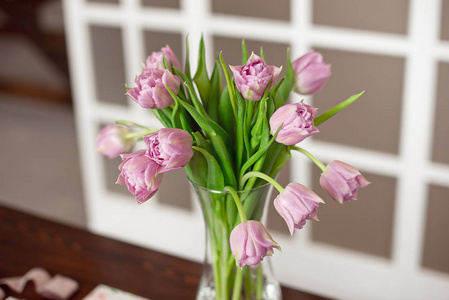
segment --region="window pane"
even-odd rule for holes
[[[449,249],[449,188],[436,186],[430,186],[427,211],[427,217],[422,265],[425,267],[444,272],[449,274],[449,261],[448,257]]]
[[[449,164],[449,140],[448,136],[449,128],[449,85],[447,84],[449,81],[449,63],[441,63],[439,64],[436,108],[435,113],[434,135],[433,150],[432,157],[433,161]]]
[[[96,26],[90,26],[90,32],[94,73],[94,85],[97,99],[102,102],[124,105],[127,105],[125,82],[124,59],[122,41],[122,35],[121,28],[102,27]]]
[[[230,0],[226,1],[218,0],[212,0],[212,12],[219,14],[226,14],[249,17],[263,18],[281,20],[286,21],[290,21],[290,1],[288,0],[268,1],[270,0]]]
[[[393,1],[387,0],[370,0],[366,1],[350,0],[335,0],[331,1],[325,0],[316,0],[311,2],[313,3],[313,23],[315,24],[356,29],[385,32],[400,34],[407,34],[409,4],[409,0],[397,0]]]
[[[326,111],[352,95],[365,90],[365,94],[356,102],[327,122],[320,125],[320,132],[312,137],[316,139],[351,146],[392,153],[398,153],[404,72],[405,59],[401,58],[341,51],[324,49],[315,49],[323,54],[324,61],[332,65],[332,74],[323,90],[313,96],[313,105],[319,108],[318,115]]]

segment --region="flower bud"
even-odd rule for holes
[[[157,52],[153,52],[146,60],[145,68],[150,69],[154,69],[158,68],[158,64],[159,65],[163,66],[163,57],[165,56],[168,66],[170,66],[173,64],[174,68],[181,69],[180,63],[179,62],[171,48],[167,45],[167,46],[162,48],[161,51]]]
[[[321,90],[331,73],[330,70],[331,66],[327,64],[323,63],[323,59],[320,53],[311,51],[299,58],[295,60],[292,64],[293,69],[295,74],[295,84],[294,91],[304,95],[309,94],[313,94]]]
[[[317,108],[305,104],[301,102],[298,103],[288,104],[282,106],[274,112],[270,119],[270,128],[273,135],[282,123],[282,126],[278,133],[275,140],[279,143],[286,145],[293,145],[300,142],[309,136],[319,132],[319,131],[314,125],[313,121]]]
[[[146,156],[144,150],[125,155],[121,155],[123,162],[119,165],[119,169],[121,172],[116,183],[122,185],[126,185],[128,189],[135,197],[138,203],[140,204],[151,198],[157,191],[162,180],[163,173],[162,175],[157,172],[159,165],[151,159]]]
[[[193,141],[192,136],[185,130],[173,128],[163,128],[156,132],[143,137],[144,142],[147,144],[148,148],[145,153],[151,159],[161,166],[158,172],[162,173],[184,167],[190,160],[193,155],[193,151],[192,147]]]
[[[166,86],[177,95],[180,87],[180,81],[178,77],[174,75],[169,71],[165,69],[160,65],[154,69],[144,69],[140,75],[136,77],[135,82],[137,87],[130,89],[126,94],[130,96],[133,100],[143,107],[153,109],[166,108],[175,102],[172,97],[165,87]]]
[[[261,222],[251,220],[250,221],[242,222],[233,229],[230,235],[230,247],[233,254],[239,267],[243,267],[245,265],[257,267],[260,261],[266,256],[271,256],[273,253],[273,248],[280,250],[280,246],[274,241]]]
[[[358,188],[363,188],[370,184],[355,167],[340,161],[335,160],[329,163],[326,170],[321,174],[320,183],[323,188],[333,199],[342,204],[344,202],[357,199]]]
[[[274,200],[274,205],[276,210],[286,223],[292,236],[295,230],[296,229],[302,229],[307,220],[314,220],[318,221],[317,215],[317,211],[319,203],[324,203],[324,201],[315,193],[306,187],[298,183],[289,183],[286,187]]]
[[[230,66],[231,69],[234,75],[235,83],[239,91],[244,99],[252,101],[256,101],[260,100],[270,80],[272,79],[270,89],[282,69],[272,65],[268,66],[263,59],[253,53],[252,53],[245,65],[241,66]]]
[[[130,133],[129,127],[124,125],[116,124],[106,125],[98,134],[96,146],[97,151],[111,159],[117,157],[121,154],[130,152],[134,147],[136,142],[134,138],[127,139],[126,134]]]

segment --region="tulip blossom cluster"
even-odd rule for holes
[[[152,197],[157,191],[162,180],[162,174],[158,173],[159,166],[155,161],[151,159],[146,155],[144,149],[130,154],[122,154],[121,157],[123,161],[119,166],[119,170],[121,171],[116,183],[122,185],[126,185],[131,193],[136,197],[136,201],[140,204]]]
[[[369,183],[359,171],[354,167],[346,163],[339,161],[333,161],[328,164],[326,169],[322,174],[320,178],[320,184],[334,200],[342,204],[348,201],[357,199],[358,189],[366,187]]]
[[[135,80],[137,87],[130,89],[127,93],[136,103],[145,108],[156,109],[169,107],[174,101],[166,89],[165,86],[176,92],[179,90],[180,82],[179,78],[175,76],[170,72],[159,65],[159,67],[155,69],[145,69]]]
[[[295,79],[295,83],[294,91],[305,95],[309,94],[313,94],[321,90],[324,86],[331,73],[330,70],[331,66],[323,62],[323,58],[321,54],[316,52],[312,51],[294,61],[292,64],[293,69],[296,75]]]
[[[165,56],[166,61],[169,66],[173,65],[176,69],[181,69],[180,63],[170,47],[167,45],[167,46],[162,48],[161,51],[155,52],[152,53],[146,60],[145,65],[144,63],[145,69],[158,69],[159,67],[163,67],[163,60]]]
[[[166,87],[177,93],[180,87],[180,79],[163,66],[163,59],[165,56],[167,62],[174,65],[177,69],[181,67],[176,57],[168,45],[159,52],[154,52],[147,58],[145,67],[141,74],[135,78],[135,82],[137,86],[128,90],[127,95],[137,103],[144,108],[155,109],[167,108],[175,102],[167,90]]]
[[[280,246],[274,241],[262,223],[253,220],[240,223],[231,233],[230,238],[230,247],[239,267],[242,267],[246,265],[251,266],[258,266],[259,262],[266,256],[271,256],[273,253],[273,248],[280,250]]]
[[[319,131],[314,124],[314,119],[317,108],[305,104],[301,102],[298,103],[286,104],[275,111],[270,120],[270,124],[271,132],[274,133],[280,126],[280,129],[276,137],[276,142],[286,145],[294,145],[300,142],[309,136],[319,132]]]
[[[318,195],[303,185],[296,183],[289,183],[286,187],[274,200],[274,207],[279,214],[287,223],[291,235],[293,235],[295,229],[301,229],[305,226],[306,220],[314,220],[318,221],[317,215],[318,203],[325,203]]]
[[[269,82],[271,82],[271,87],[282,69],[272,65],[268,66],[265,61],[255,54],[253,52],[244,66],[230,66],[233,73],[238,91],[239,91],[244,99],[251,101],[256,101],[260,100]]]
[[[143,108],[150,110],[165,128],[151,129],[133,122],[123,121],[107,126],[101,130],[97,140],[97,151],[110,158],[121,157],[120,172],[117,183],[126,186],[140,204],[147,201],[158,191],[164,174],[177,169],[184,168],[190,181],[194,184],[213,191],[213,196],[206,200],[199,195],[203,207],[208,200],[212,210],[203,209],[205,220],[210,230],[211,249],[217,298],[223,299],[228,298],[229,289],[222,286],[231,283],[227,278],[236,264],[240,269],[246,266],[257,267],[262,260],[280,248],[262,223],[258,207],[256,190],[267,182],[275,186],[279,193],[272,204],[278,213],[284,220],[291,235],[305,226],[307,221],[318,221],[319,204],[324,203],[323,199],[316,193],[300,183],[289,183],[284,189],[274,179],[291,157],[291,151],[297,151],[305,155],[322,170],[320,181],[321,187],[333,199],[341,204],[357,198],[359,189],[370,184],[356,168],[346,163],[335,160],[326,165],[298,145],[311,136],[319,133],[318,126],[358,99],[363,92],[350,97],[321,115],[317,115],[318,109],[301,101],[293,103],[286,103],[291,91],[304,95],[310,95],[322,90],[330,75],[330,65],[325,63],[320,53],[312,51],[292,61],[287,53],[285,78],[279,79],[282,66],[271,65],[266,62],[262,50],[260,57],[253,52],[248,58],[246,46],[242,43],[242,65],[228,67],[221,52],[211,74],[206,68],[204,42],[200,40],[199,57],[196,73],[192,74],[190,69],[182,70],[180,62],[169,46],[151,54],[142,65],[142,72],[135,79],[135,86],[129,89],[126,94]],[[138,140],[142,140],[145,148],[132,152]],[[184,65],[190,66],[188,54]],[[231,261],[235,265],[225,265]],[[226,85],[221,84],[224,77]]]
[[[163,128],[158,131],[149,135],[143,136],[143,139],[148,148],[145,154],[161,166],[159,173],[163,173],[184,167],[190,160],[193,155],[193,151],[192,147],[193,141],[192,136],[187,131],[178,129],[168,128]]]
[[[131,138],[127,138],[126,135],[130,133],[129,127],[123,125],[117,124],[112,124],[104,127],[100,132],[97,138],[97,151],[103,155],[107,156],[109,158],[115,158],[124,153],[128,153],[132,150],[135,145],[135,139]]]
[[[117,124],[118,125],[109,125],[102,129],[97,140],[97,150],[101,153],[111,158],[120,156],[123,161],[119,166],[120,174],[116,183],[122,185],[126,185],[128,189],[135,197],[137,202],[140,204],[148,200],[157,192],[162,179],[163,173],[185,167],[193,155],[193,150],[192,146],[193,142],[191,135],[185,130],[170,128],[163,128],[153,133],[142,136],[147,148],[139,150],[133,153],[129,153],[137,141],[133,138],[127,138],[126,135],[131,133],[129,127]]]

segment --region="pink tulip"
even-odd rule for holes
[[[231,69],[234,75],[235,83],[239,91],[244,99],[252,101],[256,101],[260,100],[270,80],[272,79],[270,89],[282,69],[272,65],[269,66],[258,56],[252,53],[245,65],[241,66],[230,66]]]
[[[161,166],[158,172],[162,173],[184,167],[190,160],[193,155],[193,151],[192,147],[193,141],[192,137],[186,130],[171,128],[163,128],[156,132],[143,137],[144,142],[147,144],[148,148],[146,152],[146,155]]]
[[[295,83],[294,91],[295,91],[301,94],[313,94],[321,90],[324,85],[331,74],[330,70],[331,66],[327,64],[323,63],[323,58],[320,53],[311,51],[299,58],[295,60],[292,64],[293,69],[295,74]]]
[[[320,183],[323,188],[333,199],[342,204],[348,201],[357,199],[358,188],[363,188],[370,184],[355,167],[340,161],[332,161],[327,165],[327,169],[321,174]]]
[[[324,201],[315,193],[303,185],[296,183],[289,183],[286,187],[274,200],[274,205],[276,210],[279,214],[286,222],[292,236],[295,230],[296,229],[302,229],[307,220],[314,220],[318,221],[317,215],[317,211],[319,203],[324,203]]]
[[[270,119],[270,126],[272,134],[274,134],[282,123],[282,126],[278,133],[275,140],[279,143],[286,145],[293,145],[300,142],[309,136],[319,132],[319,131],[314,125],[313,121],[317,108],[305,104],[301,102],[297,103],[287,104],[281,107],[274,112]]]
[[[280,250],[280,246],[273,240],[271,236],[261,222],[251,220],[238,224],[232,231],[230,235],[230,247],[238,266],[242,268],[245,265],[257,267],[260,261],[266,256],[271,256],[273,253],[273,248]]]
[[[168,66],[170,66],[173,64],[174,67],[180,70],[181,68],[180,64],[174,53],[171,48],[167,45],[167,46],[162,48],[161,51],[157,52],[153,52],[146,60],[145,68],[150,69],[154,69],[158,68],[159,63],[162,67],[163,65],[163,57],[165,56]]]
[[[104,127],[100,132],[97,139],[96,147],[97,151],[111,159],[117,157],[121,154],[131,152],[136,142],[134,138],[127,139],[126,134],[130,133],[129,127],[124,125],[116,124],[112,124]]]
[[[116,183],[122,185],[126,185],[129,191],[135,196],[138,203],[140,204],[151,198],[157,191],[162,180],[162,175],[157,172],[159,165],[151,159],[146,156],[144,150],[125,155],[121,155],[123,162],[119,165],[119,169],[121,172]]]
[[[158,68],[152,69],[144,69],[140,75],[136,77],[135,82],[138,86],[127,91],[127,94],[136,102],[143,107],[153,109],[166,108],[175,102],[172,97],[165,87],[166,86],[177,95],[180,87],[180,81],[178,77],[174,75],[169,71],[165,69],[159,64]]]

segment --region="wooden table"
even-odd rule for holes
[[[12,276],[21,276],[34,267],[41,267],[47,270],[52,276],[59,273],[79,281],[80,289],[70,300],[81,299],[99,284],[104,284],[154,300],[165,299],[175,300],[180,299],[194,299],[202,269],[200,264],[93,234],[86,231],[59,224],[0,206],[0,278]],[[284,299],[307,300],[326,300],[324,298],[283,287]],[[34,293],[31,283],[23,294],[17,295],[7,289],[7,295],[30,299],[43,299]]]

